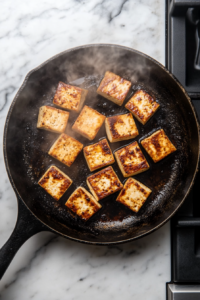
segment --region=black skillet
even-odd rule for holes
[[[193,183],[197,171],[199,158],[199,127],[195,112],[188,95],[180,84],[161,64],[144,54],[129,48],[113,45],[100,44],[83,46],[68,50],[50,59],[29,73],[14,99],[10,108],[6,121],[4,135],[4,152],[5,162],[9,178],[16,194],[19,208],[16,226],[10,238],[0,251],[0,278],[1,278],[18,249],[28,238],[40,231],[47,230],[73,240],[90,244],[105,245],[128,242],[152,232],[164,224],[176,211],[184,201]],[[132,90],[126,101],[137,89],[144,89],[160,103],[160,108],[144,127],[136,120],[140,135],[135,139],[140,142],[141,138],[162,127],[176,147],[177,151],[155,165],[147,154],[143,151],[150,165],[150,169],[144,173],[138,174],[135,178],[151,188],[153,192],[142,208],[137,214],[115,201],[117,193],[101,201],[102,209],[97,213],[86,223],[80,220],[69,211],[64,205],[69,196],[77,186],[81,185],[87,188],[85,180],[90,173],[82,153],[78,157],[70,168],[48,156],[47,151],[58,136],[57,134],[36,129],[37,117],[40,105],[53,105],[52,101],[58,82],[61,81],[90,89],[85,104],[93,107],[106,116],[127,112],[124,106],[120,107],[96,94],[96,89],[106,70],[110,70],[132,82]],[[53,163],[73,179],[74,183],[61,199],[57,202],[42,189],[37,183],[47,168]],[[70,119],[66,131],[69,135],[73,135],[85,145],[91,144],[88,140],[73,132],[70,128],[78,115],[70,112]],[[131,141],[110,144],[113,151],[131,142]],[[92,144],[105,136],[105,130],[103,125]],[[121,181],[125,181],[117,165],[112,165]]]

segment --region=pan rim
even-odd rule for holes
[[[192,102],[189,96],[184,88],[177,78],[163,65],[155,59],[142,52],[129,47],[115,44],[103,43],[96,43],[94,44],[88,44],[70,48],[55,55],[51,57],[39,65],[35,68],[29,71],[25,77],[12,102],[8,111],[4,127],[3,142],[3,148],[4,160],[6,168],[7,173],[11,184],[16,194],[17,198],[21,199],[27,208],[41,224],[45,225],[49,230],[60,235],[61,236],[74,241],[86,244],[95,245],[112,245],[126,243],[138,239],[147,235],[153,232],[158,229],[170,220],[184,202],[190,191],[194,183],[198,169],[200,157],[200,127],[198,117],[196,111]],[[182,91],[186,97],[192,109],[195,120],[198,130],[198,157],[195,170],[189,187],[182,200],[176,208],[167,218],[152,229],[144,233],[128,239],[111,242],[98,242],[75,238],[68,235],[60,232],[48,225],[35,215],[23,199],[18,191],[12,178],[8,163],[7,155],[6,151],[7,133],[8,126],[11,115],[19,95],[25,86],[31,74],[35,72],[42,67],[53,60],[62,55],[68,53],[78,50],[92,47],[113,47],[122,49],[127,50],[131,52],[136,53],[148,59],[153,62],[160,67],[169,74],[179,87]]]

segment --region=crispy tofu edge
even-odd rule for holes
[[[118,152],[119,151],[124,148],[127,147],[126,145],[125,147],[123,147],[116,151],[114,154],[116,158],[116,160],[121,171],[124,177],[126,178],[131,176],[136,175],[143,172],[148,170],[150,167],[148,161],[147,162],[146,157],[145,159],[148,167],[144,169],[138,171],[130,174],[127,174],[124,170],[123,165],[120,160]]]
[[[131,82],[127,80],[125,81],[130,82],[130,85],[124,98],[125,99],[120,100],[113,97],[101,91],[103,83],[107,75],[108,77],[110,73],[111,74],[117,78],[123,79],[123,78],[116,74],[112,72],[108,71],[106,71],[102,80],[101,81],[101,82],[97,90],[97,94],[98,94],[111,101],[120,106],[122,106],[127,95],[130,90],[131,86]]]
[[[79,115],[72,127],[72,129],[81,135],[92,141],[95,138],[104,122],[106,117],[97,111],[86,105],[85,105]],[[99,117],[100,115],[102,121],[100,126],[98,126],[96,130],[96,134],[95,135],[91,137],[91,136],[80,129],[78,125],[77,127],[77,123],[76,123],[80,116],[81,118],[84,112],[84,108],[86,107],[94,111],[99,114]]]
[[[65,205],[67,207],[81,219],[86,221],[90,219],[94,214],[102,208],[101,204],[97,201],[96,200],[86,189],[82,187],[78,187],[70,196],[66,202]],[[98,210],[95,212],[90,216],[86,218],[84,218],[80,216],[75,212],[72,210],[69,204],[70,199],[73,198],[76,193],[78,189],[82,189],[85,193],[95,205],[97,208],[98,206]]]
[[[164,130],[162,129],[156,131],[155,132],[146,138],[144,138],[141,142],[142,147],[144,148],[147,153],[155,163],[156,163],[167,157],[169,155],[175,152],[176,150],[177,152],[177,149],[166,134]],[[174,148],[170,153],[165,156],[164,156],[159,159],[154,159],[149,153],[149,152],[144,145],[146,141],[152,138],[152,136],[156,135],[159,132],[163,132],[165,136],[166,136],[168,140]]]
[[[122,165],[118,156],[117,152],[114,153],[114,154],[119,167],[121,171],[123,176],[126,177],[133,176],[131,175],[126,174],[123,168],[123,165]]]
[[[38,116],[37,127],[38,129],[47,130],[45,131],[60,133],[64,133],[65,130],[68,122],[69,116],[69,112],[65,111],[62,110],[51,106],[43,105],[45,106],[40,107]],[[40,120],[41,116],[40,118],[40,112],[41,114],[44,107],[47,108],[51,108],[49,109],[60,111],[60,113],[62,113],[66,115],[67,115],[67,117],[65,123],[66,123],[64,128],[61,132],[61,130],[54,130],[43,127],[39,127]]]
[[[76,112],[78,113],[81,109],[85,101],[86,97],[88,93],[88,90],[84,89],[81,88],[73,85],[67,84],[61,81],[59,81],[56,91],[56,92],[53,99],[53,104],[61,108]],[[70,86],[77,90],[80,90],[81,94],[81,98],[78,106],[77,109],[71,109],[63,106],[59,104],[55,101],[54,101],[57,96],[58,91],[60,83],[61,84],[65,86]]]
[[[107,117],[105,121],[105,125],[106,133],[108,138],[111,143],[116,142],[118,142],[126,140],[132,139],[139,135],[139,132],[137,127],[136,125],[137,130],[137,134],[129,136],[120,137],[115,139],[111,133],[111,128],[109,127],[111,127],[109,123],[109,120],[107,120],[111,117]]]
[[[54,165],[51,165],[47,170],[42,176],[39,180],[38,183],[51,197],[57,201],[62,197],[69,188],[73,182],[73,180],[67,175]],[[41,182],[43,179],[48,173],[49,172],[50,172],[52,168],[54,168],[66,178],[70,183],[69,185],[63,194],[58,198],[53,197],[41,184]]]
[[[90,166],[87,159],[84,149],[83,147],[83,151],[84,157],[86,161],[88,167],[91,172],[93,171]]]
[[[130,109],[129,108],[127,104],[128,104],[130,100],[129,100],[125,106],[125,108],[129,110],[136,119],[143,125],[145,125],[145,122],[141,121],[143,120],[141,119],[136,115],[138,114],[136,114]],[[147,121],[146,120],[146,122],[147,122]]]
[[[87,156],[85,152],[85,148],[90,147],[88,146],[93,146],[91,145],[87,146],[86,145],[83,149],[84,156],[87,163],[88,167],[90,170],[92,172],[99,169],[109,165],[113,164],[115,161],[112,151],[106,139],[103,139],[98,142],[94,144],[93,145],[99,144],[101,141],[106,140],[108,146],[111,153],[113,159],[111,159],[113,160],[107,163],[104,163],[100,165],[96,166],[98,167],[92,168],[89,164],[89,163],[87,159]]]
[[[73,130],[84,137],[90,140],[91,142],[95,137],[92,138],[83,131],[81,131],[81,130],[76,127],[78,126],[74,126],[75,124],[72,126],[72,128]]]
[[[96,200],[97,201],[101,200],[95,192],[91,185],[90,184],[88,180],[88,179],[87,177],[86,182],[90,191]]]
[[[108,120],[108,118],[106,118],[105,121],[105,127],[108,140],[112,143],[114,142],[113,138],[110,131]]]
[[[57,157],[53,156],[51,152],[52,152],[59,139],[60,139],[63,134],[79,143],[81,146],[82,144],[82,147],[78,153],[77,154],[75,159],[76,159],[78,155],[79,155],[82,150],[84,145],[80,142],[74,138],[70,136],[66,135],[68,134],[62,133],[56,140],[51,147],[48,152],[48,154],[54,158],[55,159],[56,159],[61,162],[65,165],[67,165],[69,167],[72,165],[75,160],[70,164],[65,163],[59,160]]]
[[[127,109],[131,112],[138,121],[144,125],[150,120],[160,107],[160,104],[158,103],[154,100],[154,102],[156,102],[158,106],[156,108],[154,112],[146,119],[144,121],[136,114],[130,109],[130,103],[132,102],[132,98],[134,97],[137,92],[129,99],[130,100],[126,103],[125,108]],[[149,96],[151,97],[150,94]]]
[[[98,90],[97,89],[97,93],[110,101],[111,101],[116,104],[120,106],[122,106],[125,99],[122,101],[123,100],[118,100],[102,92]]]
[[[76,112],[79,113],[82,108],[87,96],[88,92],[88,90],[82,89],[81,97],[78,109]]]
[[[128,178],[124,185],[123,189],[120,192],[116,200],[118,202],[132,210],[132,211],[137,213],[145,203],[148,198],[152,192],[153,191],[146,186],[140,182],[132,178]],[[133,181],[137,183],[143,188],[146,190],[148,190],[148,195],[141,207],[137,210],[133,210],[130,206],[125,203],[122,203],[120,200],[121,195],[126,188],[129,183],[130,181],[130,183],[133,182]]]
[[[127,106],[125,106],[134,116],[141,124],[145,125],[154,115],[160,107],[160,104],[156,109],[149,117],[149,119],[148,117],[145,121],[141,121],[143,120],[139,118],[140,117],[136,115],[138,114],[136,114],[130,110]]]
[[[88,176],[86,181],[89,188],[91,192],[94,196],[97,201],[99,201],[107,197],[116,192],[117,192],[123,188],[123,185],[119,179],[117,175],[111,166],[109,166],[106,168],[101,170],[96,173],[89,176]],[[104,171],[104,170],[108,168],[111,168],[118,181],[121,185],[119,189],[110,193],[107,195],[106,195],[103,197],[98,196],[91,185],[88,179],[93,176],[100,172]]]

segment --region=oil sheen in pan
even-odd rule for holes
[[[36,126],[39,107],[43,105],[49,105],[53,106],[53,99],[57,86],[53,87],[32,106],[34,118],[30,122],[26,124],[26,129],[28,136],[23,143],[24,155],[23,160],[29,177],[38,195],[38,199],[32,199],[38,207],[42,207],[49,216],[54,218],[63,225],[73,224],[74,228],[81,228],[83,232],[90,232],[97,235],[99,230],[109,231],[114,230],[121,226],[121,222],[123,222],[124,230],[128,229],[130,225],[135,226],[145,222],[146,217],[154,214],[155,210],[162,210],[167,204],[168,199],[178,186],[182,170],[181,166],[187,158],[186,152],[184,153],[182,144],[188,142],[183,129],[184,123],[180,125],[180,121],[173,113],[173,103],[165,103],[165,95],[159,93],[159,92],[143,86],[142,82],[132,82],[132,88],[122,107],[120,107],[108,100],[97,94],[96,90],[102,78],[101,76],[90,76],[78,78],[76,80],[69,83],[89,90],[85,104],[95,109],[107,117],[118,114],[128,113],[124,106],[133,93],[139,89],[143,89],[155,97],[161,107],[149,121],[144,126],[135,119],[139,132],[139,136],[131,140],[114,143],[109,143],[113,152],[122,147],[136,140],[140,142],[141,138],[158,129],[163,128],[172,142],[177,147],[177,151],[155,165],[151,159],[141,146],[142,150],[150,166],[149,170],[135,176],[135,178],[152,189],[152,193],[138,213],[133,212],[121,204],[115,201],[118,194],[118,192],[106,198],[101,201],[102,209],[98,212],[89,220],[85,223],[66,208],[64,204],[76,187],[82,186],[88,189],[86,179],[91,173],[88,167],[82,151],[70,168],[55,160],[47,154],[49,149],[58,136],[58,134],[37,129]],[[48,167],[54,164],[69,176],[73,180],[73,184],[60,200],[57,202],[40,187],[37,182]],[[66,129],[66,133],[76,138],[86,146],[107,137],[104,124],[93,141],[89,141],[85,138],[74,132],[71,128],[78,115],[77,113],[70,112],[69,122]],[[126,180],[122,175],[116,162],[113,167],[123,184]]]

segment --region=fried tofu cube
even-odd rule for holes
[[[117,142],[119,141],[131,139],[136,137],[139,133],[136,125],[132,115],[131,113],[127,113],[129,114],[118,115],[106,118],[105,122],[105,126],[107,135],[110,142]]]
[[[93,140],[96,136],[105,119],[105,116],[101,114],[97,111],[85,105],[82,110],[80,114],[71,128],[83,136],[90,140]]]
[[[63,133],[64,134],[61,134],[52,146],[49,151],[48,154],[60,161],[69,167],[70,167],[75,160],[78,155],[81,151],[84,145],[75,139]]]
[[[161,160],[167,156],[177,150],[176,149],[176,148],[171,142],[165,133],[163,129],[161,129],[155,132],[150,136],[141,141],[141,143],[144,148],[153,160],[155,163]]]
[[[111,166],[108,167],[92,175],[87,178],[87,183],[89,188],[91,192],[94,196],[97,201],[98,201],[122,189],[124,187],[123,186],[118,177]]]
[[[138,90],[131,98],[127,103],[125,106],[138,120],[140,122],[144,125],[154,114],[160,106],[149,94],[142,90]]]
[[[115,154],[116,159],[119,167],[124,177],[127,177],[132,176],[145,171],[149,169],[149,165],[140,148],[137,142],[138,141],[136,141],[131,144],[116,151]]]
[[[64,132],[67,125],[68,120],[69,116],[69,112],[64,111],[50,106],[41,106],[39,110],[38,120],[37,124],[37,128],[43,129],[49,131],[60,133],[62,133]]]
[[[65,204],[65,205],[82,219],[86,221],[98,211],[101,207],[101,206],[87,190],[82,187],[78,187],[69,198]]]
[[[83,105],[88,92],[89,91],[78,87],[72,86],[68,84],[62,83],[64,82],[59,82],[53,101],[54,104],[62,108],[78,112],[80,111]]]
[[[127,80],[126,80],[119,76],[109,71],[107,71],[104,76],[97,90],[97,93],[101,95],[107,99],[115,103],[120,106],[122,105],[131,87],[131,82]]]
[[[41,187],[45,189],[45,191],[51,195],[54,199],[58,201],[63,195],[65,193],[72,183],[72,180],[64,173],[55,166],[51,166],[45,173],[39,181],[38,183]]]
[[[147,187],[140,182],[132,178],[129,178],[126,182],[123,188],[118,196],[116,200],[117,201],[123,204],[135,212],[138,212],[147,199],[151,193],[152,191]]]
[[[92,171],[93,171],[106,166],[114,163],[115,161],[114,157],[108,143],[106,139],[102,139],[104,140],[101,140],[97,143],[84,147],[83,152],[89,168],[91,172]]]

